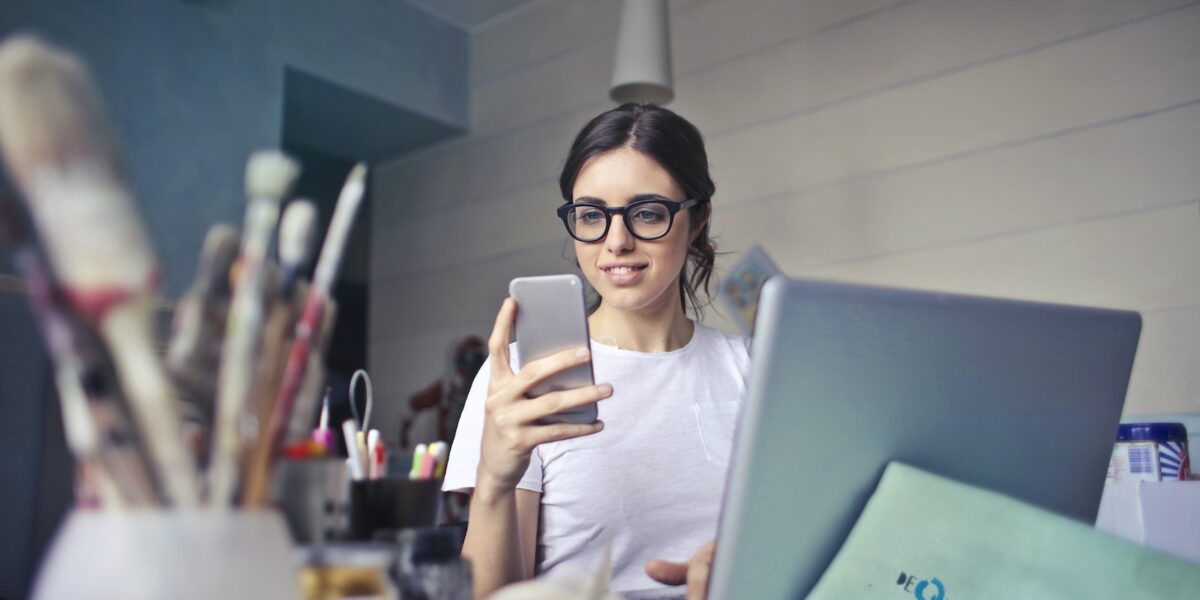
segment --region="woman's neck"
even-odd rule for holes
[[[686,316],[677,298],[674,303],[666,303],[659,307],[634,312],[611,308],[602,302],[600,306],[589,318],[590,337],[602,343],[608,343],[623,349],[646,353],[674,351],[685,346],[692,338],[695,325]]]

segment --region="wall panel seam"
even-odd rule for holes
[[[754,129],[800,116],[806,116],[872,97],[929,82],[984,66],[1027,55],[1054,47],[1133,25],[1174,12],[1196,7],[1200,0],[1093,30],[1051,41],[985,58],[895,82],[810,106],[734,126],[705,133],[705,139],[710,140]],[[402,213],[396,216],[406,219],[419,219],[441,214],[469,205],[496,199],[538,186],[556,181],[557,177],[545,177],[527,181],[474,200],[460,200],[435,208]],[[605,101],[596,101],[563,110],[515,128],[491,133],[481,137],[467,140],[468,144],[479,145],[500,139],[589,108],[598,109],[610,105]],[[776,195],[788,195],[786,191]]]
[[[730,210],[794,199],[803,194],[883,178],[902,173],[935,167],[1000,151],[1043,142],[1084,132],[1106,128],[1132,121],[1200,105],[1200,97],[1189,101],[1155,109],[1070,127],[1015,140],[1009,140],[902,165],[854,174],[845,177],[819,182],[780,192],[747,198],[739,201],[732,200],[714,204],[714,211],[717,215]],[[435,267],[424,267],[394,272],[379,277],[376,281],[384,282],[403,276],[418,275],[443,269],[462,267],[481,262],[511,257],[515,255],[546,248],[563,241],[546,241],[522,246],[497,253],[463,259]],[[1188,200],[1184,204],[1196,201]]]

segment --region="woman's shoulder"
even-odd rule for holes
[[[725,331],[698,321],[695,324],[697,332],[704,336],[707,336],[709,339],[734,345],[740,345],[744,348],[747,344],[747,337],[731,333]]]
[[[699,340],[704,342],[708,346],[713,348],[719,352],[728,353],[740,361],[749,362],[749,338],[731,333],[697,322],[695,335],[700,336]]]

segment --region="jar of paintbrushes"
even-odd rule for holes
[[[36,579],[34,597],[173,598],[299,598],[297,571],[287,530],[269,496],[284,450],[309,439],[323,386],[322,357],[335,317],[331,291],[366,185],[366,166],[355,165],[342,188],[310,281],[306,274],[317,234],[315,206],[287,196],[300,171],[298,163],[276,150],[252,154],[244,174],[247,202],[240,232],[227,225],[214,225],[205,241],[193,286],[175,306],[175,327],[164,358],[154,328],[156,313],[166,305],[159,297],[160,267],[140,218],[97,87],[80,60],[31,36],[14,36],[0,43],[0,154],[20,201],[0,197],[0,219],[52,362],[68,445],[88,484],[79,490],[87,499],[66,518]]]

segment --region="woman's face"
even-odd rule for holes
[[[652,311],[672,302],[678,307],[678,278],[683,267],[692,236],[691,217],[686,209],[677,212],[670,230],[664,237],[650,241],[637,239],[628,231],[620,215],[614,215],[607,236],[599,241],[588,243],[575,241],[575,251],[583,274],[600,295],[606,308],[635,312]],[[592,202],[618,208],[647,197],[663,198],[676,202],[685,202],[684,192],[666,170],[651,158],[631,148],[624,147],[592,157],[582,168],[575,181],[572,197],[574,202]]]

